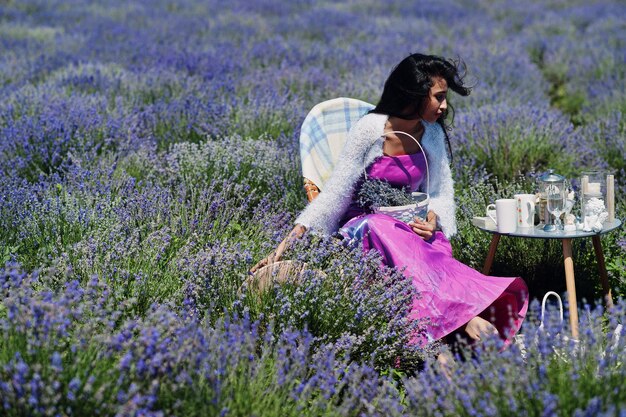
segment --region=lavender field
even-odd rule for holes
[[[306,236],[286,257],[307,262],[304,284],[284,284],[260,295],[246,286],[249,269],[280,242],[306,203],[300,172],[298,134],[307,110],[320,101],[341,96],[376,102],[390,68],[411,52],[433,53],[464,60],[473,89],[469,97],[450,96],[455,112],[452,146],[459,232],[451,241],[457,258],[480,270],[491,237],[473,227],[469,220],[497,198],[535,189],[535,177],[550,167],[573,181],[584,168],[612,170],[616,177],[617,218],[626,219],[626,4],[619,0],[443,0],[439,1],[215,0],[3,0],[0,11],[0,416],[626,416],[626,300],[626,227],[601,238],[616,306],[604,312],[591,241],[573,242],[581,321],[579,342],[567,339],[568,323],[549,319],[541,330],[538,325],[539,300],[547,290],[566,291],[559,242],[502,239],[492,274],[524,277],[534,300],[519,343],[501,351],[497,340],[488,341],[464,360],[457,360],[448,379],[433,362],[440,345],[420,349],[407,345],[407,334],[421,326],[406,319],[413,290],[398,271],[381,271],[376,258],[333,239]]]

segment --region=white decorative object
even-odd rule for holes
[[[607,193],[606,197],[607,201],[608,221],[612,223],[615,219],[615,202],[614,179],[614,175],[609,174],[607,177]]]
[[[491,218],[487,216],[487,217],[474,216],[471,221],[474,226],[481,228],[496,229],[496,227],[495,223]],[[495,218],[495,213],[494,216]]]
[[[577,229],[576,220],[576,216],[570,213],[571,209],[573,205],[573,200],[569,200],[568,199],[568,203],[569,208],[566,212],[564,216],[564,223],[563,230],[568,231],[576,231]],[[570,201],[572,202],[571,206],[569,206]]]
[[[603,222],[614,222],[614,176],[602,171],[588,171],[582,173],[581,180],[581,214],[583,225],[583,230],[598,232],[603,229]]]
[[[594,195],[599,195],[601,192],[601,184],[598,182],[589,182],[587,185],[587,193]]]
[[[598,232],[602,230],[603,228],[602,224],[607,220],[608,216],[603,200],[597,197],[593,197],[585,201],[583,209],[583,231],[591,231]]]

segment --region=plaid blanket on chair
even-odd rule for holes
[[[317,104],[307,115],[301,127],[300,140],[300,153],[303,177],[307,178],[318,186],[323,191],[324,184],[330,176],[346,140],[348,132],[353,124],[375,106],[357,99],[347,98],[336,98]]]

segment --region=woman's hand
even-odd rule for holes
[[[288,235],[278,246],[271,254],[261,260],[255,265],[250,269],[249,273],[253,274],[261,268],[268,265],[272,264],[281,260],[284,253],[287,248],[295,239],[299,238],[303,235],[306,229],[303,225],[297,224]]]
[[[408,224],[414,232],[427,241],[431,239],[437,229],[437,216],[434,211],[430,210],[427,215],[426,221],[421,220],[417,216],[413,221]]]

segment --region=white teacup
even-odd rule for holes
[[[534,227],[535,202],[536,198],[535,194],[515,194],[514,197],[516,201],[517,217],[517,228],[527,228]]]
[[[499,233],[511,233],[516,231],[517,227],[517,208],[515,199],[499,199],[493,204],[487,205],[487,214],[495,223]],[[495,216],[493,216],[493,211],[489,208],[493,206],[495,206]]]

